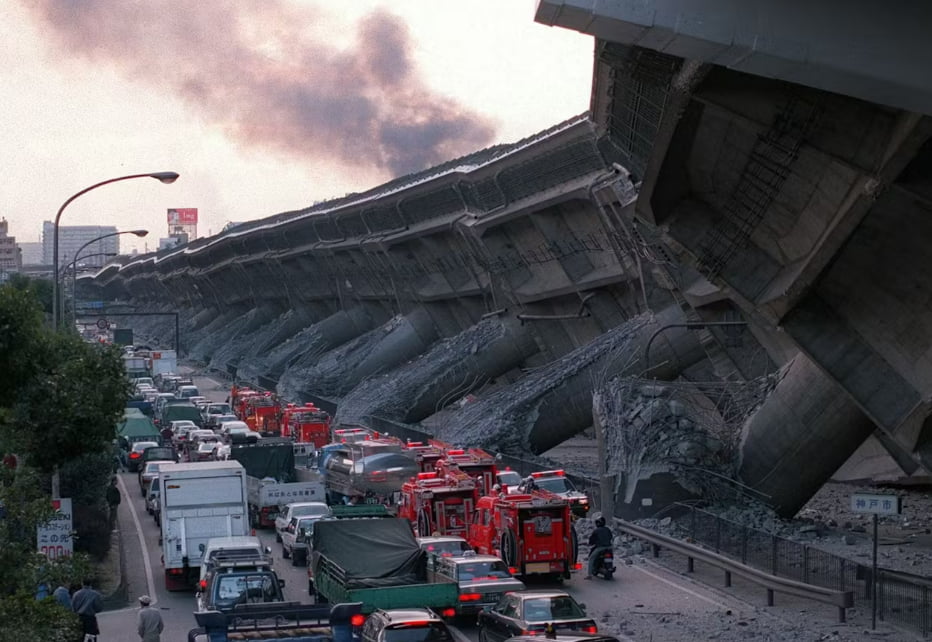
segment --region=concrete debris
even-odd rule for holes
[[[394,369],[389,373],[368,377],[342,398],[335,419],[337,423],[365,423],[369,416],[404,422],[408,420],[412,407],[419,405],[421,399],[430,392],[435,392],[434,387],[439,380],[455,382],[453,390],[441,394],[430,410],[435,411],[486,383],[489,377],[486,373],[472,371],[470,367],[471,357],[488,348],[506,332],[498,320],[487,319],[454,336],[435,343],[429,350],[413,360]]]
[[[321,355],[313,334],[306,350],[294,364],[288,367],[279,379],[277,391],[282,397],[303,402],[311,395],[328,399],[337,399],[345,395],[357,382],[350,375],[357,366],[362,363],[381,341],[388,334],[402,322],[403,317],[397,315],[381,326]]]
[[[437,437],[457,444],[481,447],[518,455],[534,451],[530,443],[530,433],[537,419],[541,405],[548,395],[584,371],[590,372],[593,379],[598,380],[600,370],[611,369],[634,359],[641,346],[634,341],[638,330],[650,321],[648,315],[641,315],[622,324],[562,357],[530,372],[513,384],[502,387],[450,414],[447,422],[438,428]]]

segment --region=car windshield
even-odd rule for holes
[[[216,442],[203,442],[199,444],[198,449],[199,452],[212,452],[216,446]]]
[[[572,597],[567,595],[550,597],[529,599],[524,602],[524,620],[530,622],[538,622],[579,618],[587,617]]]
[[[554,477],[552,478],[539,478],[534,480],[539,488],[556,493],[562,493],[576,490],[572,483],[564,477]]]
[[[321,503],[319,504],[315,504],[296,506],[292,508],[292,516],[322,516],[330,514],[330,508],[325,504]]]
[[[231,414],[231,408],[226,404],[221,404],[211,403],[207,408],[207,414],[216,414],[220,415],[227,414]]]
[[[457,580],[464,580],[492,579],[501,578],[510,578],[511,576],[507,566],[501,561],[489,561],[481,562],[477,561],[457,565]]]
[[[510,486],[518,486],[521,482],[521,476],[515,471],[506,471],[498,474],[499,483]]]
[[[148,463],[145,470],[144,474],[154,474],[158,472],[160,464],[156,463]]]
[[[217,606],[231,606],[238,603],[269,602],[278,601],[277,591],[275,590],[274,579],[271,575],[224,575],[219,576],[216,594],[217,600]]]
[[[446,626],[440,622],[432,622],[426,624],[410,625],[400,624],[391,626],[386,629],[383,636],[384,642],[452,642],[452,638]]]
[[[141,452],[149,448],[156,447],[159,445],[155,442],[137,442],[133,444],[133,450],[137,452]]]
[[[421,547],[430,554],[434,554],[444,556],[452,556],[460,554],[471,549],[466,541],[454,540],[444,540],[446,541],[428,542]]]

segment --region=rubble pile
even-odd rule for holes
[[[548,395],[567,383],[570,379],[587,371],[591,374],[593,381],[597,382],[601,371],[619,369],[637,358],[641,347],[635,340],[639,330],[650,321],[648,315],[642,315],[617,326],[577,349],[527,374],[514,384],[503,386],[451,414],[446,422],[438,428],[437,435],[440,439],[461,445],[485,448],[512,454],[523,455],[530,451],[529,434],[537,418],[541,404]]]
[[[287,367],[279,379],[277,391],[283,398],[305,401],[308,394],[327,399],[335,399],[343,397],[355,384],[355,378],[351,376],[354,369],[366,359],[381,341],[388,334],[402,323],[403,317],[397,316],[380,326],[328,352],[322,352],[319,335],[312,335],[306,351],[292,364]]]
[[[488,378],[479,379],[474,375],[470,375],[470,368],[466,361],[469,356],[477,353],[504,334],[504,327],[494,319],[486,319],[454,336],[435,343],[429,350],[411,361],[394,369],[388,374],[375,375],[366,379],[342,398],[335,419],[337,423],[365,423],[367,417],[375,415],[387,419],[404,422],[411,405],[435,382],[452,378],[460,382],[459,387],[446,397],[451,401],[459,398],[484,384]]]
[[[594,408],[604,431],[608,472],[616,473],[619,481],[618,498],[629,504],[633,500],[639,481],[659,472],[672,472],[681,486],[697,496],[712,500],[723,496],[734,497],[734,486],[729,481],[735,479],[741,426],[775,385],[775,378],[767,376],[748,383],[719,383],[661,382],[633,377],[615,377],[600,387],[594,394]]]

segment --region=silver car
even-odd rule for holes
[[[436,559],[435,573],[443,578],[456,581],[459,587],[460,597],[455,609],[457,615],[474,615],[484,608],[496,605],[503,595],[508,592],[526,590],[524,583],[513,577],[504,561],[494,556],[465,552],[461,557],[444,557]]]

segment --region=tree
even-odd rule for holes
[[[17,453],[17,468],[0,466],[0,618],[0,642],[7,630],[15,631],[15,640],[69,640],[75,638],[75,616],[49,600],[35,600],[36,583],[75,582],[90,568],[87,556],[77,554],[64,562],[50,561],[36,552],[36,527],[48,520],[52,512],[50,497],[44,492],[50,472],[75,460],[85,462],[74,469],[70,492],[94,510],[109,478],[109,462],[102,465],[99,453],[108,452],[130,391],[117,348],[85,343],[76,335],[55,331],[47,325],[38,297],[42,287],[25,281],[18,281],[0,288],[0,455]],[[81,467],[95,464],[95,474],[80,474]]]

